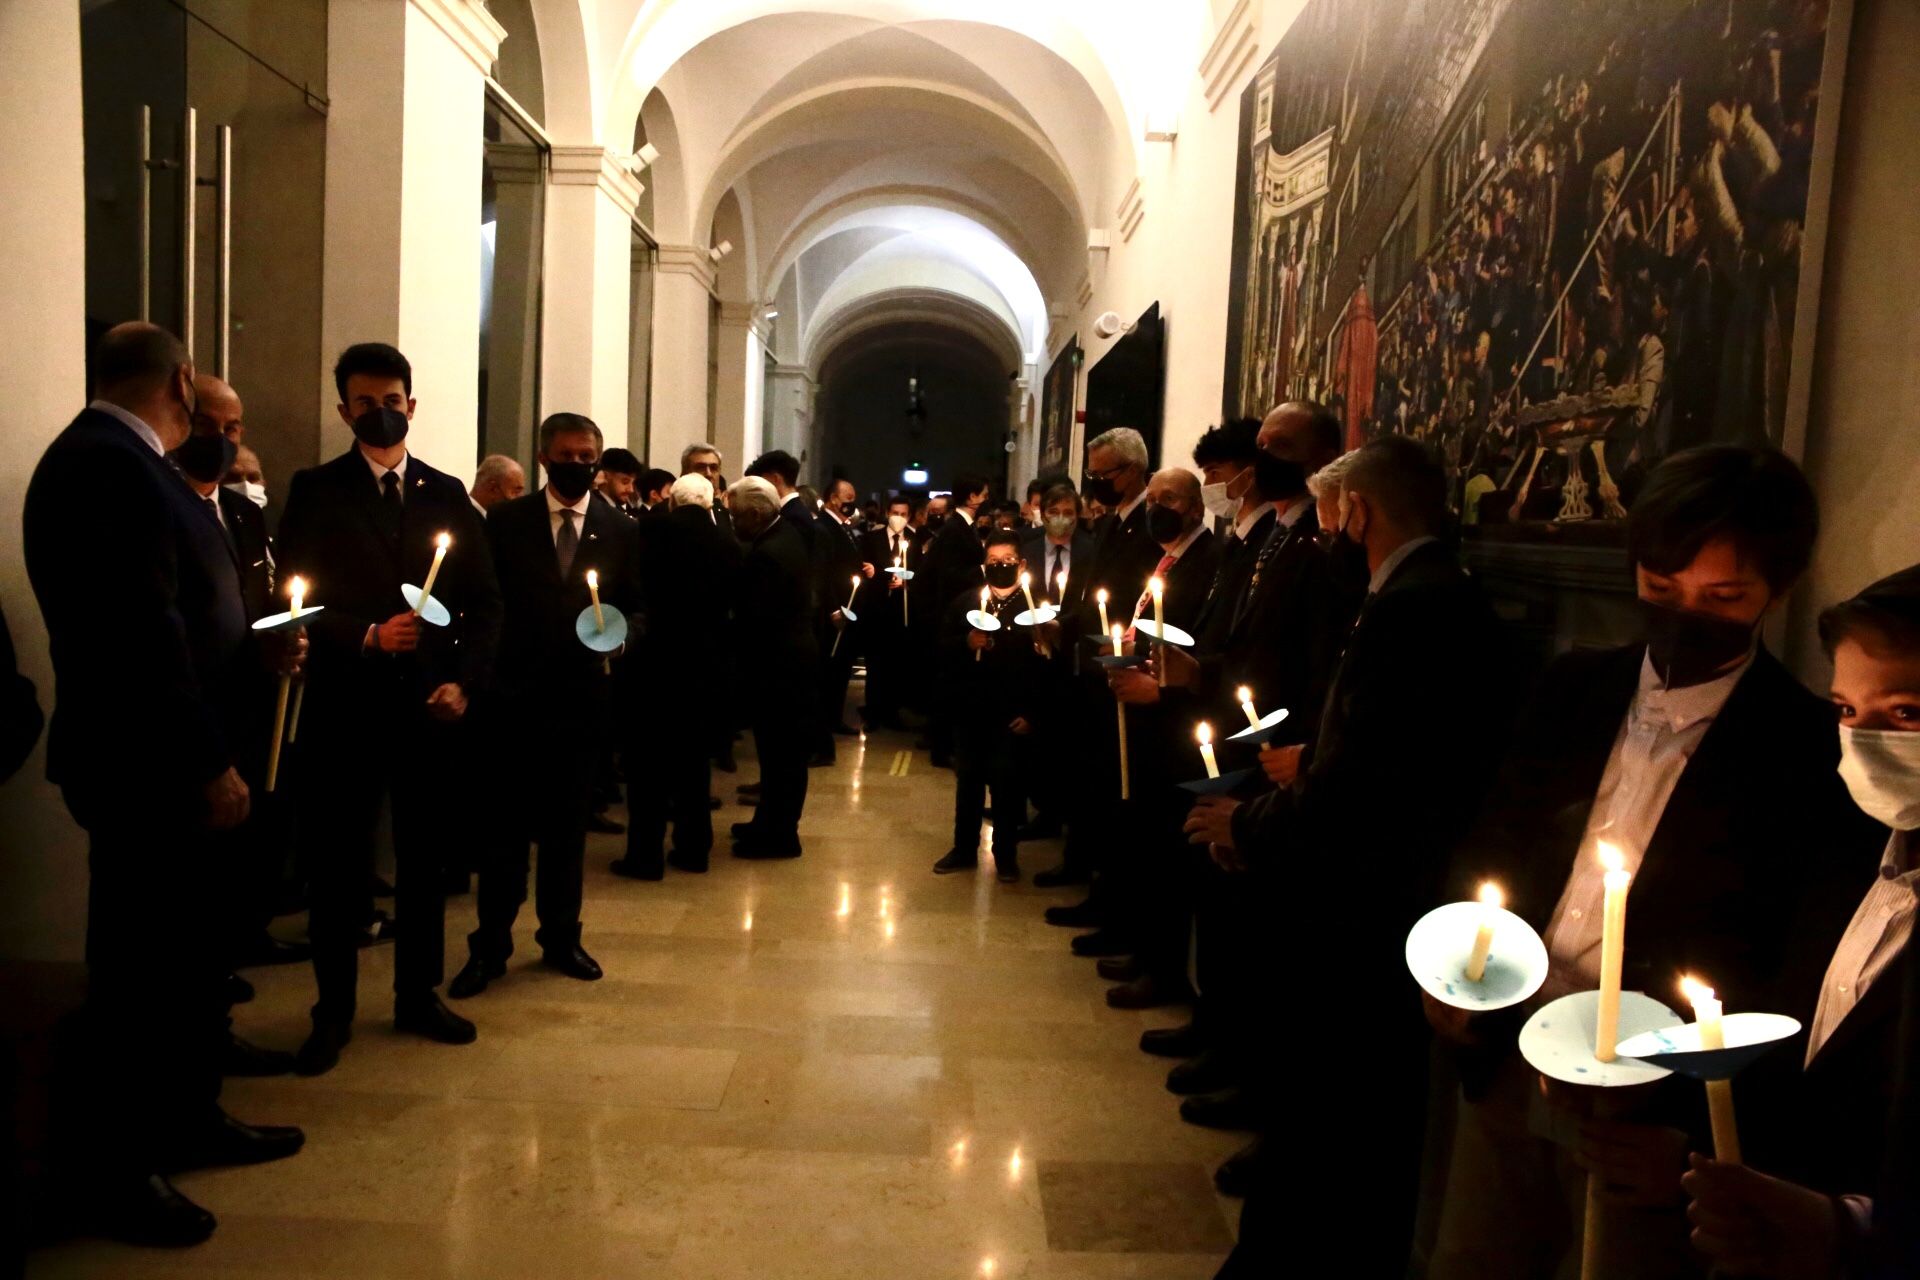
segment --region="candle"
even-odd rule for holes
[[[1477,930],[1472,952],[1465,970],[1465,977],[1471,982],[1480,982],[1483,978],[1493,936],[1496,914],[1503,907],[1503,896],[1499,887],[1490,881],[1482,885],[1479,891],[1479,901],[1487,908]]]
[[[990,589],[983,586],[981,590],[980,609],[981,614],[987,615],[990,595]],[[978,662],[982,660],[984,649],[975,649],[975,661]]]
[[[1024,571],[1019,575],[1019,584],[1024,596],[1029,614],[1035,613],[1035,606],[1031,592],[1031,575]]]
[[[1742,1163],[1730,1080],[1707,1080],[1706,1086],[1716,1160],[1735,1165]],[[1715,998],[1715,991],[1690,977],[1682,977],[1681,984],[1682,992],[1693,1006],[1702,1050],[1711,1051],[1725,1049],[1722,1002]]]
[[[425,603],[431,596],[432,589],[451,541],[450,535],[444,532],[437,536],[435,555],[420,594],[420,602],[413,612],[418,616]]]
[[[1099,588],[1096,592],[1096,597],[1099,613],[1100,626],[1103,634],[1109,630],[1109,624],[1107,611],[1108,593],[1105,588]]]
[[[909,625],[909,592],[905,587],[905,578],[896,574],[896,582],[901,585],[900,595],[902,608],[902,619],[903,627]],[[904,570],[904,552],[896,552],[895,569]]]
[[[596,624],[596,630],[604,631],[604,615],[598,589],[598,581],[597,570],[589,569],[586,574],[586,579],[592,601]]]
[[[1195,735],[1204,765],[1209,779],[1217,779],[1220,775],[1212,742],[1212,731],[1209,723],[1202,721],[1196,726]]]
[[[1056,600],[1064,606],[1068,574],[1064,569],[1057,575],[1056,584]]]
[[[861,579],[859,575],[855,574],[850,578],[851,585],[849,598],[845,609],[851,609],[855,602]]]
[[[1252,692],[1249,687],[1242,686],[1237,689],[1237,697],[1251,727],[1256,730],[1260,728],[1260,718],[1254,706]]]
[[[1600,841],[1597,854],[1606,869],[1603,882],[1605,889],[1599,1001],[1596,1026],[1595,1057],[1602,1062],[1612,1062],[1616,1056],[1627,893],[1632,874],[1625,869],[1622,852],[1609,842]]]
[[[294,685],[286,738],[288,745],[296,742],[304,692],[304,677]],[[301,614],[307,585],[302,578],[295,576],[290,580],[291,615],[296,618]]]
[[[860,580],[859,574],[851,576],[851,587],[848,601],[844,609],[851,611],[858,591]],[[844,624],[841,629],[835,635],[833,644],[830,649],[830,657],[836,656],[838,648],[845,634]]]
[[[1118,734],[1118,754],[1120,781],[1120,797],[1124,802],[1130,798],[1126,710],[1126,704],[1116,699]],[[1124,628],[1116,623],[1110,630],[1115,656],[1119,656],[1122,651]],[[1102,590],[1103,604],[1105,594]]]
[[[1166,682],[1166,651],[1165,626],[1163,605],[1164,581],[1156,576],[1149,581],[1149,590],[1152,596],[1156,627],[1158,633],[1159,647],[1156,664],[1158,683],[1164,689]]]

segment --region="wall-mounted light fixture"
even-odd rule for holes
[[[1151,142],[1172,142],[1177,138],[1179,126],[1178,112],[1174,110],[1150,110],[1147,114],[1145,124],[1145,140]]]
[[[718,263],[733,251],[733,246],[729,240],[722,240],[719,244],[709,249],[709,257],[714,263]]]
[[[661,153],[653,144],[645,143],[634,153],[620,158],[620,163],[632,174],[637,176],[659,159]]]

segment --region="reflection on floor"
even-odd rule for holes
[[[1089,961],[1074,960],[1040,911],[1065,895],[995,884],[987,858],[978,877],[930,875],[950,833],[951,776],[887,733],[842,741],[838,766],[813,772],[799,862],[742,863],[717,850],[712,873],[641,885],[608,874],[620,837],[591,838],[584,939],[608,977],[587,985],[538,968],[527,910],[508,977],[460,1008],[480,1024],[479,1044],[453,1049],[395,1036],[386,1017],[391,948],[363,952],[361,1022],[339,1068],[324,1078],[229,1082],[224,1102],[241,1119],[306,1126],[307,1150],[278,1165],[186,1175],[180,1183],[222,1222],[210,1244],[180,1255],[77,1242],[36,1256],[29,1276],[700,1277],[938,1280],[984,1277],[1185,1279],[1210,1276],[1229,1246],[1238,1207],[1214,1195],[1209,1172],[1241,1139],[1184,1126],[1162,1085],[1166,1064],[1136,1051],[1138,1032],[1170,1016],[1109,1011]],[[289,1048],[302,1036],[313,988],[306,968],[255,970],[259,999],[237,1012],[243,1034]],[[462,959],[473,899],[449,904],[449,972]],[[754,772],[746,761],[739,776],[714,775],[730,806],[714,817],[724,843],[734,785]],[[1052,864],[1057,844],[1026,846],[1027,871]]]

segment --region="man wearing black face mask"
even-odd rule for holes
[[[1818,521],[1814,495],[1794,462],[1774,452],[1718,445],[1674,454],[1651,473],[1628,518],[1628,550],[1649,638],[1645,644],[1565,654],[1548,669],[1520,725],[1490,802],[1456,861],[1460,885],[1493,877],[1507,889],[1509,907],[1538,926],[1549,951],[1549,975],[1539,1001],[1598,984],[1603,840],[1633,874],[1623,984],[1671,1002],[1681,973],[1698,974],[1752,1007],[1812,1021],[1824,956],[1802,965],[1798,943],[1837,938],[1886,833],[1861,819],[1838,776],[1833,714],[1759,645],[1759,627],[1809,564]],[[1474,1021],[1429,1006],[1429,1018],[1443,1035],[1475,1042],[1462,1067],[1468,1086],[1456,1123],[1449,1188],[1432,1275],[1505,1275],[1513,1258],[1549,1258],[1580,1249],[1581,1222],[1532,1217],[1539,1204],[1580,1204],[1574,1161],[1585,1163],[1636,1206],[1609,1204],[1603,1274],[1668,1274],[1691,1263],[1680,1180],[1692,1129],[1694,1151],[1712,1150],[1697,1127],[1698,1087],[1674,1078],[1636,1099],[1625,1117],[1573,1128],[1563,1098],[1531,1132],[1555,1134],[1560,1143],[1527,1135],[1535,1079],[1512,1048],[1527,1008]]]
[[[216,521],[164,455],[188,442],[196,405],[191,358],[181,342],[156,326],[137,322],[109,329],[92,356],[96,398],[48,447],[27,487],[22,522],[24,560],[49,636],[57,687],[46,768],[88,839],[87,993],[73,1095],[84,1100],[73,1168],[87,1172],[87,1228],[140,1244],[186,1246],[208,1238],[215,1219],[167,1182],[167,1172],[279,1158],[300,1149],[300,1130],[246,1127],[220,1108],[221,1058],[229,1043],[223,987],[228,968],[213,843],[247,819],[252,795],[237,766],[243,750],[224,700],[230,677],[252,652],[238,569]],[[102,487],[116,495],[113,521],[76,518],[74,495]],[[102,622],[102,570],[111,571],[111,625]]]
[[[582,862],[598,754],[608,737],[613,681],[600,655],[580,643],[576,620],[593,605],[588,576],[593,574],[602,611],[632,614],[629,634],[635,644],[640,637],[639,526],[592,490],[604,436],[591,418],[558,412],[540,424],[540,462],[548,478],[544,490],[495,507],[485,522],[505,615],[494,676],[495,697],[488,711],[489,757],[499,768],[499,794],[507,797],[512,818],[489,833],[478,884],[478,927],[469,938],[470,958],[447,988],[453,998],[474,997],[503,975],[513,950],[512,927],[527,892],[529,844],[538,844],[536,907],[540,925],[535,937],[546,967],[580,980],[596,980],[603,971],[581,945]],[[634,778],[636,788],[651,785],[652,779]]]
[[[410,454],[405,443],[413,412],[411,365],[387,344],[363,343],[345,350],[334,368],[340,418],[352,427],[357,442],[343,456],[294,476],[281,529],[282,572],[306,579],[311,603],[326,606],[312,624],[313,662],[301,728],[302,763],[313,768],[301,791],[311,802],[310,928],[317,985],[313,1032],[298,1056],[302,1074],[330,1071],[349,1038],[357,1004],[357,942],[371,910],[375,828],[383,798],[391,801],[397,916],[406,921],[395,942],[395,1027],[443,1043],[470,1043],[477,1035],[472,1023],[449,1010],[435,993],[444,975],[444,871],[460,833],[443,820],[445,799],[457,791],[468,698],[489,679],[500,623],[500,600],[483,524],[459,481]],[[425,582],[441,534],[450,540],[432,591],[451,617],[447,627],[431,626],[415,616],[400,587]]]
[[[857,732],[846,720],[845,705],[854,659],[863,646],[866,624],[877,614],[877,606],[869,601],[878,568],[863,560],[852,518],[857,511],[857,494],[850,480],[837,477],[829,485],[819,514],[816,556],[825,611],[822,638],[824,642],[819,695],[827,738],[823,749],[832,754],[832,736],[854,736]],[[855,612],[860,624],[845,624],[842,607],[850,596],[858,596]],[[833,637],[836,631],[845,634],[835,654]],[[855,591],[847,590],[856,576],[861,582]]]
[[[923,591],[913,602],[931,626],[947,605],[969,589],[977,592],[985,549],[974,527],[978,513],[989,497],[990,486],[983,477],[964,474],[955,480],[953,489],[946,501],[947,511],[926,548],[923,570],[914,585]],[[954,727],[954,710],[937,682],[930,693],[928,737],[931,759],[937,767],[948,767],[951,761]]]

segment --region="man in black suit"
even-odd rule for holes
[[[646,501],[641,489],[641,481],[645,468],[637,456],[625,448],[617,447],[606,450],[600,461],[600,468],[595,480],[595,490],[621,514],[636,518],[645,513]]]
[[[844,618],[844,601],[856,598],[871,574],[862,563],[860,536],[852,524],[857,510],[857,494],[851,482],[840,477],[830,482],[815,524],[819,532],[815,555],[823,613],[821,640],[828,651],[834,647],[834,634],[843,635],[835,653],[823,658],[820,696],[825,737],[816,755],[823,753],[830,764],[835,756],[834,736],[855,736],[857,731],[846,722],[844,705],[862,630]]]
[[[1079,726],[1069,718],[1078,654],[1066,647],[1054,647],[1043,668],[1036,695],[1043,712],[1036,722],[1025,782],[1036,816],[1017,831],[1019,841],[1054,838],[1063,831],[1071,790],[1067,780],[1080,749]],[[1063,481],[1048,485],[1039,500],[1041,524],[1027,535],[1022,545],[1022,558],[1031,566],[1037,587],[1065,613],[1073,613],[1087,601],[1094,539],[1080,527],[1080,499],[1071,485]],[[1036,872],[1033,883],[1042,888],[1066,884],[1058,867]],[[1062,574],[1067,582],[1062,595]]]
[[[580,641],[576,624],[597,597],[602,617],[616,611],[630,616],[630,637],[641,635],[638,527],[606,501],[596,499],[592,483],[605,439],[596,423],[580,414],[556,413],[541,423],[539,459],[548,480],[543,490],[494,508],[485,524],[504,614],[486,721],[498,783],[514,819],[489,832],[477,890],[478,928],[469,936],[469,959],[447,988],[455,999],[475,996],[503,974],[513,950],[512,926],[527,893],[529,845],[537,842],[536,937],[545,965],[577,980],[597,980],[603,972],[581,944],[582,863],[597,759],[610,734],[612,679],[606,658]]]
[[[307,579],[313,603],[325,606],[312,625],[313,661],[301,737],[315,771],[304,787],[320,855],[310,872],[310,927],[318,992],[311,1035],[298,1056],[303,1075],[330,1071],[349,1038],[356,1007],[358,935],[371,910],[375,826],[383,799],[390,799],[396,874],[395,1026],[443,1043],[472,1043],[474,1024],[449,1010],[435,992],[444,975],[444,868],[449,862],[447,809],[457,806],[463,724],[470,696],[488,681],[500,628],[500,599],[484,529],[460,482],[410,455],[404,443],[416,406],[406,357],[387,344],[365,343],[347,348],[334,368],[340,417],[352,426],[357,443],[339,458],[294,476],[279,536],[283,569]],[[401,584],[424,585],[441,536],[450,540],[431,592],[451,617],[446,627],[423,623],[402,595]]]
[[[783,513],[772,481],[750,476],[734,484],[727,494],[736,529],[747,547],[733,600],[733,626],[741,689],[760,762],[761,792],[754,820],[733,825],[736,858],[790,858],[802,853],[797,827],[807,794],[807,756],[811,740],[819,655],[812,616],[811,562],[803,536]]]
[[[896,566],[917,574],[924,564],[911,530],[911,500],[898,494],[887,501],[885,526],[870,529],[861,537],[861,571],[866,581],[859,596],[860,634],[867,665],[865,720],[870,727],[902,729],[900,713],[907,696],[908,633],[911,626],[912,583],[886,571]]]
[[[774,487],[780,504],[779,513],[794,532],[798,534],[811,557],[816,542],[818,513],[798,490],[800,463],[790,454],[781,450],[770,450],[756,457],[744,471],[745,476],[765,479]]]
[[[1811,1020],[1823,957],[1807,954],[1837,937],[1861,883],[1871,877],[1875,838],[1837,777],[1833,714],[1759,645],[1759,627],[1809,563],[1818,520],[1813,493],[1795,465],[1779,453],[1716,446],[1673,454],[1649,475],[1628,520],[1628,549],[1649,637],[1645,644],[1565,654],[1550,667],[1519,726],[1488,806],[1458,855],[1457,886],[1492,878],[1506,890],[1509,907],[1539,928],[1550,957],[1543,994],[1528,1007],[1472,1022],[1432,1007],[1428,1016],[1448,1038],[1473,1041],[1462,1062],[1462,1090],[1434,1275],[1524,1274],[1509,1259],[1566,1257],[1580,1248],[1581,1222],[1560,1207],[1578,1203],[1588,1164],[1611,1190],[1603,1262],[1607,1274],[1663,1274],[1691,1262],[1681,1189],[1688,1129],[1705,1135],[1700,1089],[1678,1078],[1631,1098],[1632,1109],[1573,1128],[1566,1104],[1539,1110],[1534,1075],[1514,1051],[1517,1030],[1532,1006],[1598,984],[1600,844],[1611,844],[1633,874],[1622,986],[1674,1003],[1681,974],[1697,975],[1751,1007]],[[1532,1207],[1551,1201],[1554,1213],[1536,1221]]]
[[[614,873],[642,880],[662,880],[667,865],[693,873],[707,872],[712,842],[710,807],[710,750],[696,731],[711,718],[712,687],[724,672],[714,657],[728,649],[728,611],[741,558],[739,543],[720,531],[712,515],[713,489],[701,475],[681,476],[670,492],[671,510],[646,521],[642,527],[640,574],[649,629],[627,661],[625,699],[631,704],[644,697],[648,714],[643,718],[634,704],[624,708],[623,719],[631,725],[624,748],[630,778],[628,836],[625,856],[612,864]],[[669,821],[673,832],[671,853],[664,851]]]
[[[194,412],[193,367],[183,344],[156,326],[137,322],[109,329],[93,356],[96,399],[48,446],[28,486],[23,516],[25,564],[49,635],[57,692],[48,750],[48,775],[89,837],[88,996],[79,1097],[86,1100],[84,1168],[98,1230],[139,1244],[188,1245],[207,1239],[215,1219],[176,1191],[164,1174],[211,1165],[255,1162],[292,1154],[304,1141],[299,1129],[255,1129],[236,1121],[219,1107],[221,1057],[228,1040],[223,942],[212,840],[244,823],[250,806],[230,700],[237,675],[261,660],[248,628],[238,566],[214,518],[165,455],[188,441]],[[85,494],[113,493],[115,520],[81,519]],[[290,670],[298,644],[283,647]]]
[[[1791,1057],[1785,1104],[1751,1108],[1748,1075],[1742,1075],[1742,1164],[1726,1163],[1695,1153],[1684,1182],[1696,1244],[1727,1274],[1896,1276],[1913,1274],[1913,1205],[1900,1203],[1916,1154],[1900,1113],[1915,1104],[1909,1079],[1920,1026],[1903,1004],[1917,994],[1912,938],[1920,873],[1915,833],[1920,827],[1920,640],[1920,565],[1880,580],[1820,616],[1820,638],[1834,669],[1830,696],[1840,722],[1841,778],[1861,811],[1891,829],[1878,866],[1853,886],[1858,901],[1843,933],[1832,942],[1803,1054],[1798,1041],[1770,1056],[1769,1067]],[[1816,855],[1855,858],[1858,851],[1832,847]]]
[[[977,591],[984,557],[983,545],[975,526],[990,489],[986,481],[976,476],[962,475],[956,480],[950,496],[931,501],[928,522],[933,532],[926,545],[921,576],[913,585],[922,587],[923,594],[913,600],[927,620],[922,652],[930,658],[936,651],[937,623],[946,605],[967,589]],[[951,767],[955,708],[951,705],[945,682],[935,679],[929,684],[927,740],[935,767]],[[933,509],[935,503],[945,508],[944,512]]]
[[[1162,552],[1147,526],[1146,486],[1152,470],[1144,438],[1133,428],[1117,427],[1102,433],[1088,443],[1084,494],[1103,503],[1111,510],[1094,525],[1092,553],[1084,577],[1070,585],[1085,585],[1077,607],[1043,630],[1043,636],[1056,651],[1079,654],[1084,639],[1100,637],[1098,594],[1105,591],[1109,621],[1125,625]],[[1111,696],[1096,667],[1083,665],[1072,720],[1086,724],[1090,730],[1070,781],[1071,793],[1066,812],[1069,833],[1060,866],[1037,873],[1036,886],[1085,883],[1091,879],[1096,851],[1110,847],[1116,837],[1112,825],[1113,804],[1118,800],[1117,724],[1113,722]],[[1063,927],[1087,927],[1102,923],[1101,905],[1091,897],[1077,904],[1048,907],[1045,919]]]
[[[1366,445],[1347,468],[1333,514],[1335,580],[1367,590],[1311,744],[1292,784],[1246,802],[1226,796],[1202,798],[1187,818],[1188,837],[1226,865],[1244,868],[1250,893],[1270,894],[1283,881],[1296,900],[1317,902],[1356,891],[1355,875],[1363,877],[1368,906],[1353,917],[1354,938],[1339,980],[1378,994],[1408,990],[1401,958],[1406,930],[1438,900],[1451,852],[1478,804],[1504,737],[1504,641],[1491,609],[1447,546],[1446,473],[1423,445],[1391,435]],[[1305,1128],[1327,1151],[1326,1195],[1338,1202],[1361,1180],[1368,1186],[1367,1229],[1347,1240],[1354,1274],[1400,1274],[1409,1254],[1428,1092],[1424,1074],[1410,1072],[1371,1092],[1367,1108],[1308,1117]],[[1364,1062],[1423,1061],[1429,1041],[1413,995],[1326,1009],[1325,1030]],[[1270,1166],[1250,1189],[1233,1274],[1269,1274],[1276,1261],[1279,1176]],[[1234,1092],[1193,1097],[1181,1105],[1183,1119],[1221,1127],[1254,1127],[1262,1121],[1260,1096]],[[1278,1048],[1267,1046],[1268,1090],[1291,1093]],[[1269,983],[1280,984],[1289,961],[1269,952]],[[1331,1216],[1342,1206],[1309,1200],[1304,1212]]]

